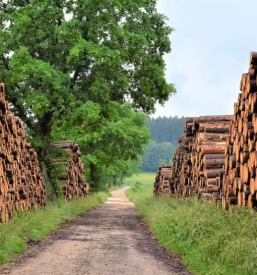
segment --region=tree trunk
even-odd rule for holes
[[[46,188],[47,198],[50,200],[55,201],[59,204],[58,188],[56,179],[53,177],[52,172],[53,166],[52,168],[50,164],[49,153],[49,149],[50,145],[47,143],[45,143],[45,146],[44,146],[39,149],[39,153],[38,155],[39,157],[41,170],[43,178]]]
[[[98,190],[99,188],[99,179],[97,175],[97,168],[95,164],[91,163],[90,164],[89,166],[90,170],[90,190],[94,192]]]

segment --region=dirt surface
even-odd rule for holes
[[[51,235],[41,242],[33,246],[24,253],[14,262],[0,269],[0,274],[27,275],[63,275],[67,274],[76,275],[151,275],[166,275],[170,274],[188,275],[190,274],[186,269],[179,261],[179,256],[169,253],[166,249],[162,248],[147,230],[146,225],[140,221],[133,204],[129,202],[124,193],[126,188],[112,192],[112,197],[103,205],[90,211],[85,215],[80,216],[76,221],[66,224],[59,230]]]

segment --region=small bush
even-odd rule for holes
[[[134,192],[138,192],[142,190],[142,185],[144,185],[140,182],[136,181],[136,182],[133,187],[132,189]]]

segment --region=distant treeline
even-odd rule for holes
[[[148,119],[148,123],[147,126],[150,127],[150,131],[152,142],[146,147],[145,154],[142,158],[142,164],[141,169],[144,171],[154,172],[157,170],[157,166],[160,165],[169,164],[178,144],[178,137],[183,133],[184,125],[184,117],[180,118],[176,116],[174,117],[164,117],[152,118]]]
[[[152,118],[148,119],[148,125],[150,129],[151,138],[157,141],[158,142],[170,142],[176,144],[177,144],[178,140],[178,137],[183,133],[184,125],[185,118],[183,117],[180,118],[176,116],[174,117],[164,117]]]

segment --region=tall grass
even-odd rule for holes
[[[62,202],[59,206],[53,203],[48,204],[47,208],[41,208],[37,209],[31,213],[23,213],[20,215],[15,217],[7,224],[0,225],[0,265],[14,259],[18,254],[26,249],[28,241],[38,241],[42,239],[52,231],[56,230],[60,224],[67,220],[75,219],[78,214],[84,213],[91,208],[99,205],[103,203],[107,200],[109,193],[95,193],[84,199],[80,199],[70,202]]]
[[[134,202],[139,213],[149,225],[150,229],[161,243],[168,248],[175,252],[183,255],[183,263],[187,265],[188,269],[199,275],[257,275],[257,214],[247,209],[241,209],[235,208],[233,213],[226,212],[216,205],[199,201],[195,198],[186,200],[179,198],[167,198],[157,199],[152,197],[152,185],[148,182],[137,188],[139,183],[135,184],[135,188],[131,188],[126,192],[132,202]],[[140,177],[135,180],[140,182]]]
[[[124,185],[132,186],[134,185],[136,181],[141,182],[143,184],[148,186],[152,191],[153,187],[153,183],[156,173],[149,172],[145,172],[143,173],[138,174],[140,175],[135,175],[130,178],[125,179],[124,181]]]

